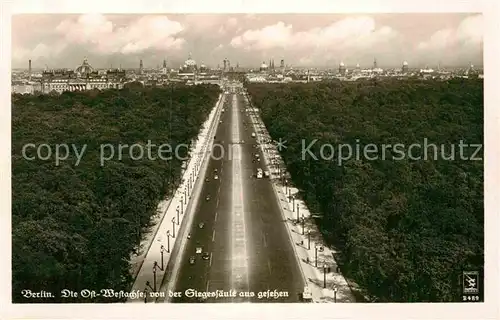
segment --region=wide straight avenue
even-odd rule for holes
[[[185,233],[189,238],[186,246],[175,261],[180,265],[173,287],[183,296],[163,300],[176,302],[298,302],[304,289],[304,279],[298,264],[270,179],[256,177],[257,169],[267,170],[264,166],[263,155],[253,134],[254,129],[247,111],[247,100],[241,93],[226,93],[224,109],[214,139],[215,143],[224,146],[214,148],[203,182],[198,203],[194,213],[192,225]],[[202,298],[204,292],[215,293],[219,291],[219,297]],[[166,290],[166,286],[162,286],[161,290]]]

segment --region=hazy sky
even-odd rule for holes
[[[282,58],[288,66],[337,66],[341,60],[349,67],[359,63],[363,67],[370,67],[376,57],[379,67],[399,66],[406,59],[410,66],[418,67],[442,65],[482,64],[483,20],[480,14],[449,13],[400,13],[382,14],[230,14],[114,15],[33,14],[12,16],[12,68],[27,67],[30,58],[34,68],[43,68],[47,64],[50,68],[77,67],[86,56],[93,67],[138,67],[141,58],[145,67],[155,67],[166,59],[169,67],[176,68],[187,59],[189,52],[199,64],[204,63],[210,66],[222,65],[222,60],[227,57],[233,66],[256,67],[273,57],[277,66]]]

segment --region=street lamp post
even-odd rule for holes
[[[171,231],[167,230],[167,252],[170,253],[170,239],[169,241],[170,237],[170,232]]]
[[[295,209],[295,195],[292,195],[292,210],[294,213]]]
[[[153,290],[154,292],[158,291],[156,289],[156,275],[157,265],[157,261],[154,261],[153,270],[153,279],[154,283],[153,284]]]
[[[187,191],[185,187],[184,194],[184,203],[188,204],[187,203],[187,197],[186,193]]]
[[[183,199],[180,200],[181,206],[181,214],[185,213],[183,211],[183,201],[184,203]]]
[[[310,250],[310,238],[311,232],[309,229],[307,233],[308,235],[308,250]]]
[[[154,291],[153,288],[152,286],[151,288],[151,285],[149,281],[146,281],[146,286],[150,288],[150,289]],[[147,288],[144,289],[147,290]]]
[[[297,221],[299,221],[299,205],[297,202],[296,206],[297,210]]]
[[[179,219],[180,221],[179,216],[179,207],[176,208],[177,218],[177,225],[179,225]]]
[[[302,235],[304,235],[304,231],[305,219],[304,215],[302,215]]]
[[[337,290],[338,290],[336,286],[334,288],[334,302],[336,303]]]
[[[172,234],[172,238],[175,238],[175,219],[173,216],[172,221],[173,230]]]
[[[326,280],[327,266],[325,263],[323,267],[324,271],[324,288],[326,288]]]
[[[285,194],[288,194],[288,189],[289,191],[288,186],[288,181],[289,180],[285,179]]]
[[[315,267],[317,267],[318,253],[317,255],[318,251],[318,247],[316,243],[315,248]]]
[[[161,269],[163,272],[164,268],[164,253],[165,249],[163,245],[162,244],[160,249],[161,253]]]

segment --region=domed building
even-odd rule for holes
[[[178,75],[181,79],[188,80],[195,80],[198,72],[198,67],[196,61],[192,58],[190,53],[188,58],[184,63],[184,64],[179,67]]]
[[[346,68],[344,62],[341,61],[339,65],[339,73],[341,74],[345,74],[346,72]]]
[[[208,68],[203,62],[198,69],[198,71],[202,74],[203,74],[207,73],[208,69]]]
[[[408,63],[409,62],[405,61],[404,60],[402,68],[402,72],[404,73],[408,72]]]
[[[89,64],[87,58],[85,57],[82,64],[75,69],[75,73],[79,76],[86,76],[95,73],[95,71],[93,67]]]
[[[87,58],[84,58],[82,65],[79,66],[73,70],[48,70],[44,71],[41,81],[41,91],[44,93],[48,93],[53,91],[60,93],[67,91],[79,91],[96,89],[103,90],[112,88],[119,89],[123,87],[123,83],[126,75],[124,70],[119,69],[103,71],[99,72],[88,63]]]
[[[260,67],[260,71],[263,72],[264,72],[268,71],[268,65],[264,62],[263,62]]]
[[[182,65],[180,69],[180,73],[195,73],[197,70],[197,64],[195,60],[193,59],[192,58],[190,53],[188,58],[185,62],[183,66]]]

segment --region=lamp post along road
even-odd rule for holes
[[[181,206],[181,214],[185,213],[183,211],[183,201],[184,203],[183,199],[180,200]]]
[[[304,215],[302,215],[302,235],[304,235],[304,231],[305,219]]]
[[[175,217],[173,217],[172,220],[172,228],[173,226],[172,238],[175,238]]]
[[[156,273],[157,265],[157,261],[155,261],[153,265],[153,281],[154,281],[153,286],[153,290],[154,292],[158,291],[156,289]]]
[[[327,266],[325,263],[323,267],[324,271],[324,286],[322,287],[326,288],[326,280]]]
[[[334,302],[336,303],[337,290],[338,290],[336,286],[334,288]]]
[[[323,264],[323,288],[326,288],[326,273],[329,272],[330,272],[330,267],[325,264],[327,263]]]
[[[164,253],[165,249],[163,245],[162,244],[160,249],[161,253],[161,269],[163,272],[164,268]]]
[[[292,210],[294,213],[295,209],[295,195],[292,195]]]
[[[310,250],[310,240],[311,230],[308,230],[307,235],[308,233],[308,250]]]
[[[316,243],[315,245],[315,267],[317,267],[318,253],[317,255],[318,251],[318,247]]]
[[[167,252],[170,253],[170,239],[169,241],[170,237],[170,232],[171,231],[167,230]]]
[[[179,225],[179,219],[180,221],[179,216],[179,207],[176,208],[177,220],[177,225]]]

